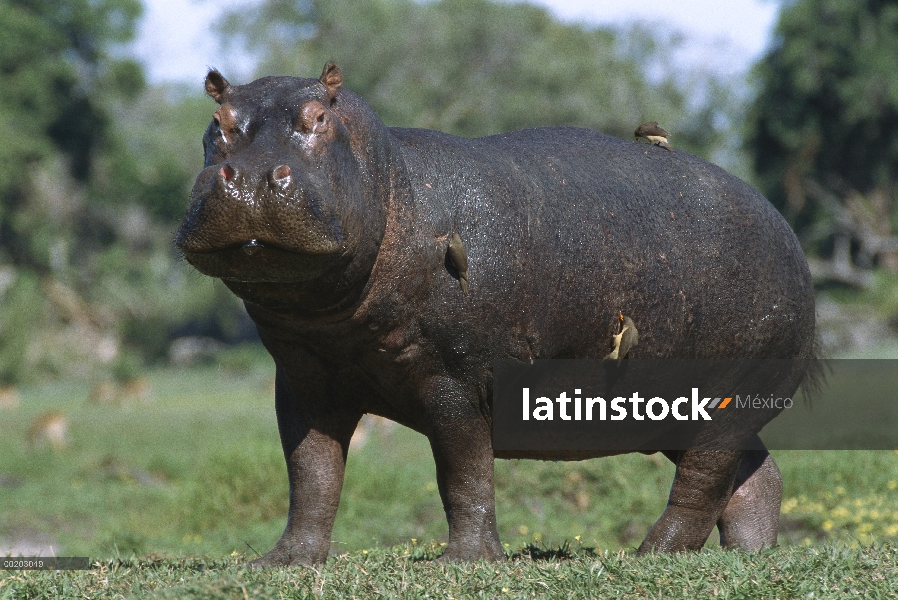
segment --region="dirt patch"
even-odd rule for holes
[[[60,547],[50,536],[38,532],[28,531],[18,531],[7,537],[0,537],[0,556],[58,556],[60,553]]]

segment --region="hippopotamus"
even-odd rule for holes
[[[426,435],[433,453],[439,490],[448,523],[448,544],[441,560],[504,559],[495,518],[491,421],[494,361],[569,358],[600,359],[607,355],[622,312],[639,326],[639,341],[626,358],[792,358],[813,356],[815,309],[810,273],[794,233],[762,194],[718,167],[688,153],[622,140],[584,128],[543,127],[469,139],[429,130],[387,127],[363,99],[344,87],[340,67],[329,62],[318,79],[272,76],[233,86],[214,68],[206,77],[205,90],[219,105],[204,135],[205,166],[195,181],[188,210],[174,240],[189,264],[205,275],[220,279],[243,302],[275,364],[275,408],[289,482],[289,511],[284,533],[272,550],[254,562],[256,566],[320,563],[328,556],[350,439],[362,415],[373,413]],[[641,553],[701,549],[716,524],[724,547],[758,549],[775,544],[782,484],[778,469],[762,445],[751,451],[690,449],[665,453],[677,466],[666,509],[638,548]],[[777,394],[790,396],[802,379],[799,375]]]

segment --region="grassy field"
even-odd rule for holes
[[[765,598],[894,598],[898,590],[898,551],[892,546],[853,550],[829,546],[817,548],[788,547],[755,554],[709,550],[697,553],[636,558],[628,553],[595,552],[584,547],[515,553],[508,562],[447,564],[427,561],[439,553],[439,546],[411,544],[343,555],[316,569],[281,568],[254,572],[246,569],[241,555],[211,559],[129,559],[101,561],[90,572],[12,572],[0,578],[0,598],[112,598],[151,597],[176,599],[375,598],[632,598],[683,599],[708,598],[750,599]]]
[[[246,572],[242,565],[273,545],[284,528],[288,486],[273,413],[273,368],[267,358],[235,354],[211,366],[184,371],[165,370],[149,374],[146,394],[117,402],[90,402],[88,385],[57,383],[21,390],[19,406],[0,410],[0,552],[14,548],[42,548],[44,553],[90,557],[101,565],[88,573],[0,572],[0,598],[157,595],[211,597],[369,596],[377,591],[420,597],[492,595],[588,595],[676,597],[719,595],[726,597],[787,597],[814,592],[816,598],[856,590],[868,595],[897,591],[896,553],[892,543],[898,540],[898,460],[894,452],[774,452],[786,485],[779,549],[756,555],[715,550],[716,538],[703,553],[638,559],[631,552],[663,510],[674,467],[659,456],[630,455],[575,463],[496,461],[497,508],[500,534],[512,561],[504,565],[432,565],[419,559],[438,555],[447,533],[428,445],[423,437],[400,427],[372,427],[364,444],[351,450],[342,501],[333,535],[332,561],[315,571]],[[62,449],[33,438],[35,421],[53,409],[67,421],[68,444]]]

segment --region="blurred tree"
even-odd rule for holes
[[[106,149],[111,124],[104,106],[109,99],[134,97],[144,88],[142,71],[134,61],[110,58],[108,48],[131,38],[141,8],[138,0],[72,0],[62,3],[51,0],[0,0],[0,141],[0,340],[0,380],[16,379],[33,364],[40,352],[32,341],[57,316],[78,327],[100,331],[106,317],[88,310],[67,280],[72,256],[85,257],[73,252],[82,231],[97,231],[89,206],[94,197],[85,193],[95,158]],[[97,352],[103,354],[103,336],[96,334]],[[60,340],[48,339],[46,345]]]
[[[119,45],[131,39],[141,9],[140,0],[0,0],[0,169],[0,383],[25,380],[45,373],[88,377],[127,376],[143,358],[164,356],[172,337],[179,332],[232,336],[241,334],[239,305],[217,285],[185,285],[186,268],[177,264],[171,240],[184,209],[192,180],[203,164],[199,144],[208,112],[198,96],[188,97],[173,90],[156,89],[147,94],[141,66],[130,60],[117,58]]]
[[[898,273],[898,207],[896,200],[898,169],[898,0],[800,0],[784,3],[771,49],[754,70],[759,90],[748,114],[746,143],[765,194],[789,218],[810,251],[830,256],[829,263],[813,263],[819,276],[854,285],[865,285],[872,280],[861,269],[877,264]]]
[[[718,142],[716,129],[688,112],[688,92],[679,85],[669,70],[651,69],[671,46],[638,25],[625,32],[557,22],[545,9],[525,4],[511,4],[481,0],[445,0],[418,3],[412,0],[375,0],[363,3],[350,0],[263,0],[258,11],[239,10],[227,15],[220,26],[229,39],[239,41],[260,59],[260,73],[294,74],[305,77],[316,77],[327,60],[337,60],[345,74],[347,86],[367,100],[387,125],[431,128],[465,136],[478,136],[535,126],[565,125],[589,127],[630,140],[637,124],[656,119],[672,132],[675,146],[708,157]],[[719,101],[714,110],[726,108],[726,103]]]
[[[72,0],[62,3],[51,0],[1,0],[0,5],[0,26],[4,34],[0,40],[0,72],[3,84],[0,89],[0,192],[6,201],[10,196],[21,196],[29,184],[27,176],[32,166],[57,151],[65,154],[71,176],[84,182],[89,178],[92,154],[103,141],[110,127],[102,103],[110,96],[135,97],[144,87],[142,71],[134,61],[110,58],[107,54],[108,46],[126,41],[133,36],[135,19],[140,15],[141,6],[138,0]]]

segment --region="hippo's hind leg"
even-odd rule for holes
[[[733,548],[747,550],[758,550],[774,546],[776,542],[782,491],[782,482],[779,470],[760,440],[756,438],[753,445],[759,449],[742,452],[732,485],[732,493],[717,522],[721,545],[725,548]],[[680,462],[685,453],[665,451],[664,455],[678,466],[680,473]],[[656,546],[647,547],[645,541],[640,548],[640,552],[663,549]],[[706,529],[709,535],[712,528],[708,528],[706,520],[702,519],[702,530]],[[700,548],[708,538],[706,533],[700,544],[693,549]]]
[[[746,550],[758,550],[775,546],[777,539],[777,533],[782,493],[782,479],[778,468],[766,449],[744,452],[734,483],[734,491],[726,507],[717,524],[719,529],[721,545],[726,548],[736,548]]]
[[[639,554],[651,552],[671,552],[701,549],[727,505],[731,495],[742,452],[738,451],[688,450],[677,453],[676,460],[677,468],[667,507],[662,515],[652,528],[638,549]]]

